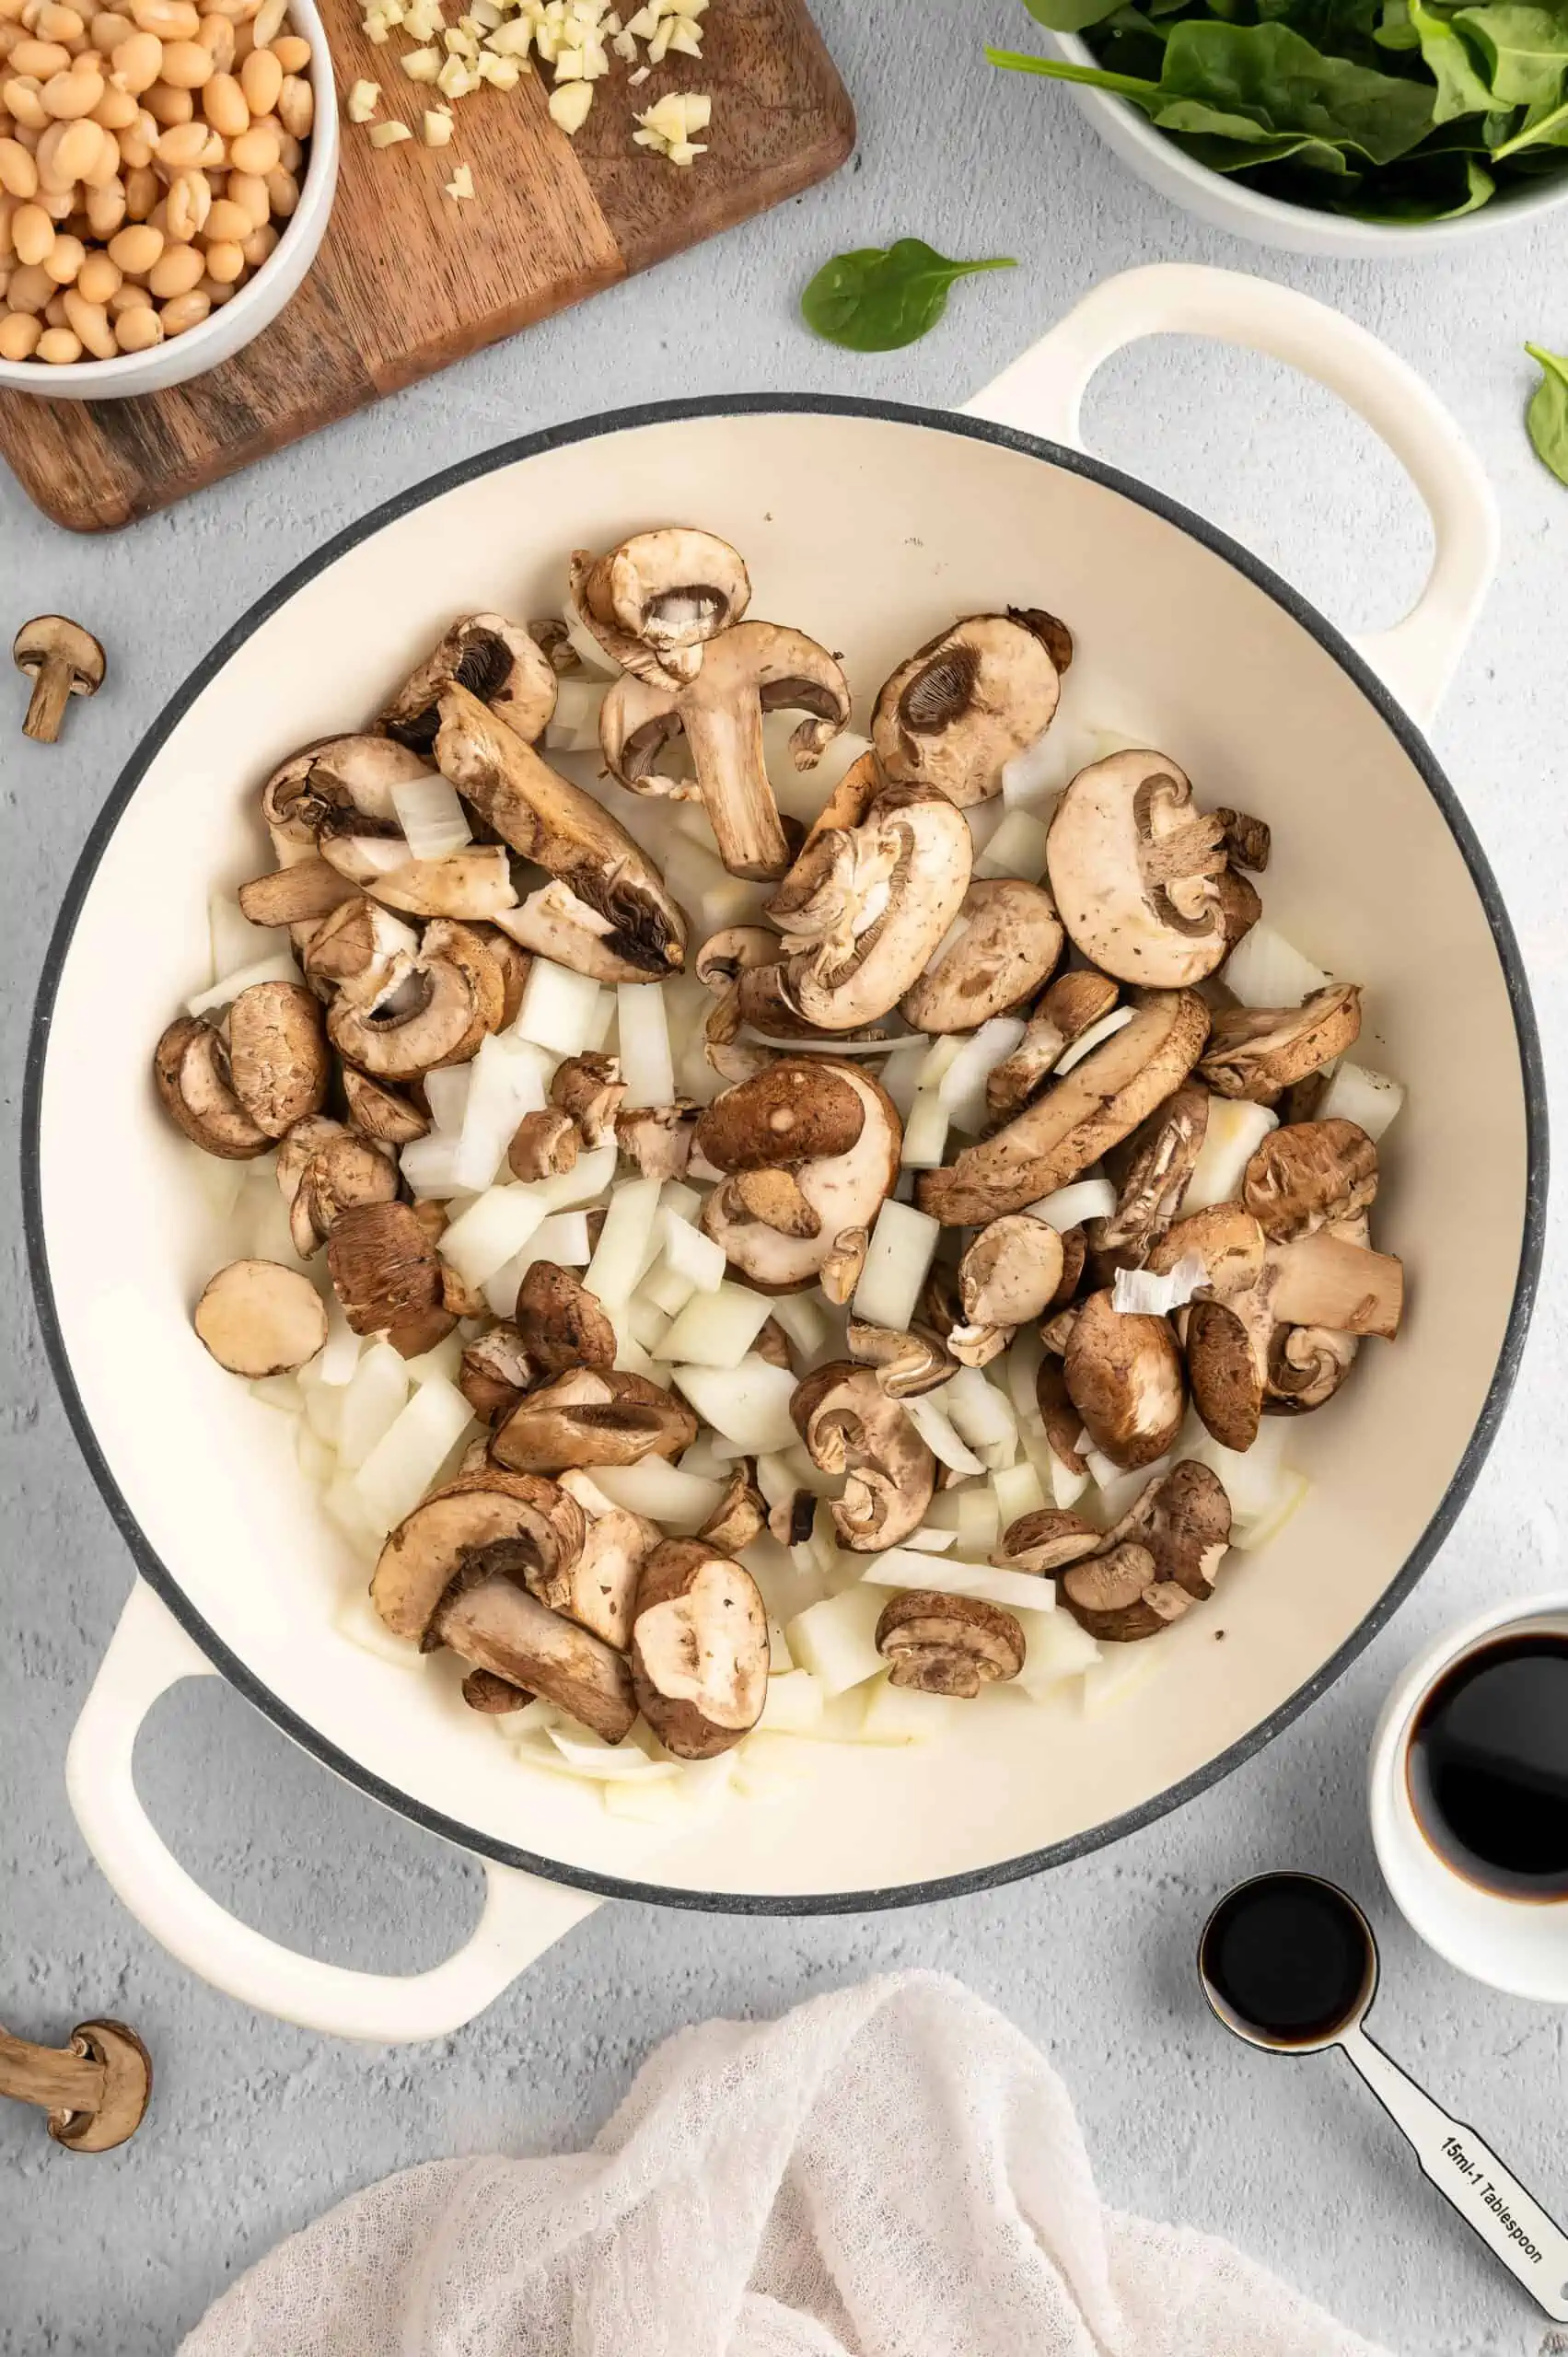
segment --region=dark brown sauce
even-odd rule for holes
[[[1286,2049],[1312,2047],[1332,2038],[1364,2011],[1376,1982],[1376,1955],[1367,1925],[1354,1903],[1332,1885],[1305,1875],[1278,1872],[1239,1886],[1217,1907],[1203,1932],[1198,1962],[1214,2008],[1228,2025],[1257,2042]]]
[[[1407,1776],[1411,1806],[1423,1835],[1440,1857],[1473,1885],[1511,1898],[1539,1902],[1568,1901],[1568,1634],[1541,1631],[1513,1634],[1478,1648],[1457,1662],[1428,1693],[1414,1722],[1408,1751]]]

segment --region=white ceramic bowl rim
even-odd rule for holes
[[[21,1129],[25,1238],[44,1347],[75,1439],[139,1573],[221,1674],[287,1736],[360,1791],[457,1846],[536,1875],[611,1898],[721,1912],[807,1916],[913,1905],[1008,1884],[1074,1859],[1142,1829],[1217,1782],[1273,1739],[1336,1681],[1412,1588],[1452,1527],[1493,1444],[1519,1369],[1543,1258],[1549,1153],[1547,1097],[1539,1037],[1524,963],[1494,876],[1460,802],[1419,729],[1343,636],[1271,567],[1200,515],[1098,459],[1014,428],[907,404],[845,397],[761,394],[686,399],[620,410],[541,430],[458,463],[392,498],[329,540],[261,595],[178,688],[117,781],[80,854],[49,946],[29,1030]],[[238,648],[306,583],[380,528],[459,486],[547,450],[667,422],[764,414],[801,414],[889,421],[993,444],[1085,477],[1126,497],[1196,540],[1298,622],[1340,666],[1389,728],[1423,780],[1453,838],[1486,917],[1504,978],[1520,1062],[1527,1167],[1519,1260],[1502,1348],[1472,1436],[1420,1538],[1369,1611],[1323,1666],[1264,1719],[1200,1769],[1121,1815],[1039,1850],[930,1880],[850,1892],[772,1894],[703,1890],[614,1876],[534,1853],[445,1816],[368,1771],[289,1707],[213,1631],[148,1542],[106,1463],[75,1383],[54,1303],[44,1238],[40,1154],[41,1097],[55,999],[81,907],[123,810],[177,724]]]

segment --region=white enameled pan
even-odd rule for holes
[[[200,665],[129,766],[83,853],[52,946],[36,1021],[25,1129],[29,1248],[48,1344],[78,1438],[141,1573],[75,1734],[68,1780],[81,1827],[114,1887],[148,1929],[197,1972],[253,2004],[335,2033],[383,2039],[441,2034],[470,2016],[602,1896],[758,1913],[856,1910],[926,1899],[1029,1874],[1134,1829],[1223,1775],[1323,1691],[1416,1578],[1457,1514],[1488,1446],[1517,1363],[1539,1258],[1546,1144],[1539,1051],[1517,951],[1479,845],[1418,729],[1457,661],[1495,561],[1494,509],[1475,459],[1424,385],[1362,330],[1279,284],[1174,265],[1139,271],[1102,287],[958,416],[851,401],[762,397],[686,401],[548,431],[455,469],[367,517],[274,587]],[[1205,1613],[1161,1636],[1173,1662],[1128,1711],[1087,1718],[998,1710],[950,1741],[898,1751],[824,1746],[815,1780],[767,1807],[738,1801],[679,1838],[605,1814],[592,1787],[528,1776],[438,1679],[412,1677],[335,1635],[331,1617],[354,1571],[294,1465],[290,1428],[209,1361],[190,1332],[190,1304],[228,1248],[193,1196],[187,1150],[155,1109],[147,1061],[164,1023],[204,971],[206,892],[257,869],[256,782],[295,744],[358,723],[459,610],[553,611],[568,552],[674,517],[703,523],[746,552],[760,610],[841,649],[861,695],[953,615],[1014,601],[1060,612],[1078,646],[1063,710],[1112,713],[1183,762],[1205,802],[1240,804],[1273,826],[1269,917],[1369,995],[1369,1057],[1409,1085],[1386,1158],[1378,1237],[1411,1270],[1411,1312],[1399,1346],[1364,1351],[1351,1394],[1292,1434],[1312,1494],[1274,1546],[1226,1573],[1221,1645]],[[1396,629],[1354,649],[1271,572],[1198,517],[1081,453],[1078,401],[1099,362],[1141,334],[1206,332],[1287,359],[1338,390],[1392,446],[1432,509],[1437,554],[1417,607]],[[475,1938],[436,1971],[396,1980],[327,1967],[278,1947],[227,1916],[175,1862],[139,1807],[131,1774],[135,1728],[168,1684],[215,1670],[351,1782],[489,1863],[491,1897]],[[105,1265],[100,1176],[107,1136],[115,1164],[116,1252]]]

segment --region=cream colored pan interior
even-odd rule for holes
[[[66,1383],[163,1592],[237,1665],[251,1695],[416,1815],[491,1852],[685,1893],[821,1900],[993,1872],[1144,1809],[1237,1751],[1313,1681],[1389,1595],[1454,1484],[1505,1351],[1527,1217],[1527,1094],[1506,976],[1476,882],[1412,752],[1332,651],[1238,565],[1138,498],[980,428],[806,408],[679,416],[549,447],[416,505],[318,570],[226,656],[160,745],[120,815],[81,907],[60,975],[41,1100],[39,1202]],[[869,698],[893,664],[956,615],[1013,601],[1059,612],[1077,642],[1063,715],[1127,725],[1177,758],[1210,802],[1257,811],[1274,830],[1267,915],[1311,956],[1367,989],[1364,1057],[1408,1084],[1409,1105],[1388,1139],[1376,1240],[1405,1258],[1411,1306],[1399,1346],[1365,1345],[1347,1395],[1292,1435],[1313,1493],[1282,1538],[1260,1558],[1232,1558],[1218,1599],[1160,1639],[1172,1665],[1127,1711],[1097,1717],[992,1709],[952,1742],[900,1752],[823,1747],[817,1778],[786,1802],[728,1810],[672,1849],[668,1835],[607,1817],[592,1790],[522,1773],[440,1674],[412,1678],[332,1634],[332,1610],[353,1571],[292,1461],[292,1429],[208,1360],[190,1332],[190,1304],[227,1248],[205,1217],[182,1144],[154,1108],[147,1060],[169,1013],[206,978],[206,892],[266,865],[254,789],[274,761],[308,737],[357,726],[457,612],[492,606],[522,617],[557,610],[568,553],[674,517],[704,524],[744,551],[755,582],[752,613],[795,623],[844,655],[862,726]]]

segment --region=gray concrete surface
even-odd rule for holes
[[[90,1864],[64,1798],[64,1744],[132,1575],[54,1399],[30,1310],[12,1167],[6,1167],[0,1777],[0,2019],[41,2038],[100,2011],[135,2021],[158,2058],[157,2109],[134,2145],[103,2160],[64,2155],[18,2107],[0,2106],[0,2351],[164,2352],[238,2270],[345,2191],[429,2155],[571,2148],[593,2131],[656,2040],[709,2012],[769,2013],[812,1991],[903,1962],[954,1971],[1049,2046],[1073,2087],[1109,2198],[1223,2232],[1404,2357],[1538,2357],[1564,2346],[1416,2175],[1388,2124],[1336,2062],[1271,2063],[1224,2039],[1201,2008],[1187,1965],[1196,1925],[1230,1878],[1283,1859],[1337,1874],[1372,1903],[1386,1946],[1380,2034],[1562,2214],[1568,2212],[1568,2070],[1563,2017],[1473,1987],[1421,1949],[1382,1898],[1363,1819],[1361,1762],[1381,1691],[1424,1635],[1490,1597],[1560,1580],[1567,1470],[1559,1436],[1568,1319],[1555,1237],[1525,1372],[1502,1440],[1441,1562],[1356,1669],[1291,1733],[1201,1802],[1118,1848],[1033,1884],[912,1913],[796,1923],[607,1907],[465,2032],[432,2049],[386,2052],[332,2045],[252,2015],[191,1980],[141,1933]],[[1425,263],[1311,265],[1214,237],[1144,192],[1098,144],[1062,93],[988,72],[980,41],[1030,29],[1010,0],[817,0],[861,113],[855,162],[829,186],[117,538],[70,540],[0,480],[0,638],[41,607],[79,614],[108,644],[114,679],[52,754],[0,729],[6,849],[0,927],[6,1113],[16,1122],[28,1010],[52,913],[91,819],[142,732],[216,632],[324,537],[443,464],[582,409],[698,389],[825,389],[951,403],[968,395],[1108,272],[1155,257],[1208,260],[1285,279],[1336,303],[1400,349],[1438,389],[1487,459],[1506,518],[1504,570],[1435,737],[1496,867],[1528,956],[1559,1104],[1568,970],[1562,886],[1568,496],[1535,463],[1522,428],[1527,339],[1568,344],[1561,226]],[[215,1681],[171,1695],[145,1731],[139,1763],[149,1806],[189,1865],[251,1922],[332,1959],[397,1969],[436,1961],[472,1919],[475,1870],[332,1782]],[[1096,386],[1090,422],[1099,448],[1236,530],[1342,622],[1391,620],[1421,577],[1425,524],[1399,470],[1329,398],[1268,364],[1176,343],[1127,354]],[[907,354],[859,360],[810,341],[792,311],[800,283],[831,251],[914,232],[954,253],[1016,253],[1023,266],[960,289],[944,329]]]

